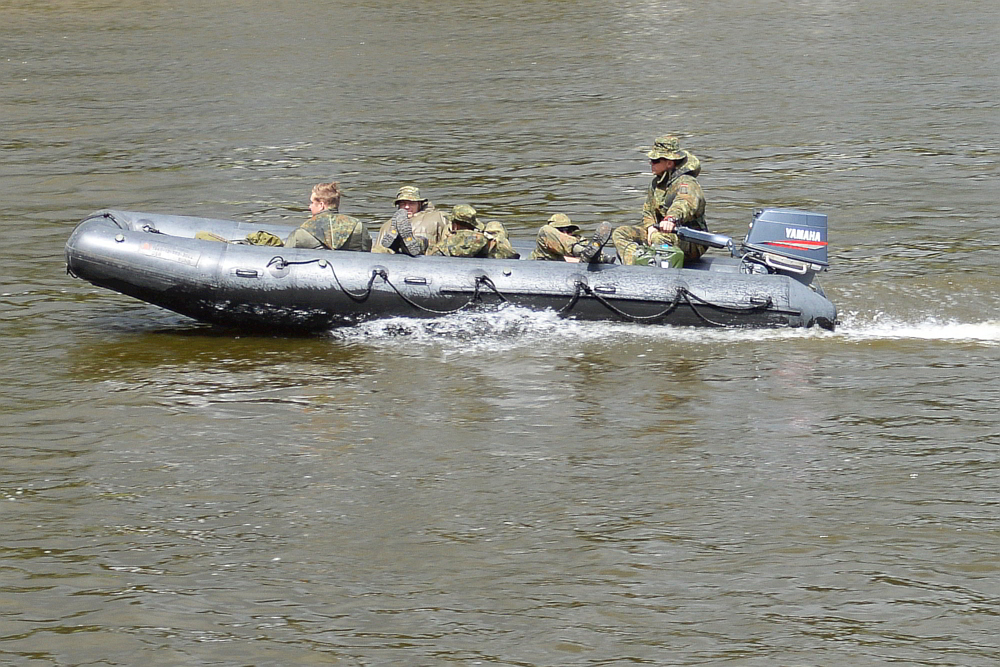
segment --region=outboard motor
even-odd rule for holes
[[[717,248],[729,248],[733,257],[741,259],[741,273],[779,273],[788,275],[806,284],[810,284],[817,272],[824,271],[828,266],[827,218],[825,214],[793,209],[765,208],[754,211],[747,236],[739,246],[735,246],[731,238],[725,236],[682,227],[676,231],[680,237],[693,242]]]
[[[769,209],[755,210],[748,233],[743,245],[745,260],[749,254],[752,259],[778,271],[799,274],[821,271],[828,267],[827,215],[794,209]]]

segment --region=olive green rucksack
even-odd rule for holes
[[[283,246],[284,244],[280,237],[272,233],[265,231],[257,231],[247,235],[246,240],[249,243],[253,245],[268,246]]]

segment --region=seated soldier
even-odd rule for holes
[[[506,228],[498,221],[490,221],[484,224],[478,221],[476,209],[469,205],[458,205],[453,208],[451,219],[451,230],[443,241],[433,246],[427,251],[427,255],[437,255],[455,257],[472,257],[502,259],[512,259],[520,257],[510,244]]]
[[[682,225],[704,231],[708,230],[705,218],[706,203],[702,189],[697,180],[701,170],[700,160],[690,152],[680,148],[678,138],[672,134],[656,138],[653,148],[647,153],[653,178],[649,186],[640,225],[622,226],[615,229],[611,237],[623,264],[656,265],[660,263],[656,258],[657,250],[666,257],[671,268],[681,268],[686,261],[696,261],[706,250],[706,246],[679,239],[675,229]]]
[[[371,250],[371,238],[364,224],[356,219],[338,212],[341,195],[338,182],[316,184],[312,190],[310,204],[311,217],[284,240],[284,247],[295,248],[367,251]]]
[[[443,241],[448,232],[448,222],[444,214],[436,210],[433,204],[420,196],[419,188],[412,186],[402,186],[398,191],[394,203],[397,209],[391,219],[381,225],[371,252],[393,254],[400,253],[414,256],[424,254],[428,248]]]
[[[605,263],[612,263],[616,260],[613,255],[600,254],[601,247],[607,242],[610,229],[610,223],[603,223],[588,242],[580,233],[580,229],[566,214],[556,213],[540,228],[536,238],[536,246],[529,258],[533,260],[545,260],[579,262],[582,258],[589,257],[586,261]]]
[[[371,247],[371,238],[365,225],[356,219],[338,212],[341,195],[338,181],[316,184],[311,191],[310,206],[311,217],[298,228],[292,231],[284,241],[278,236],[270,232],[262,230],[248,234],[245,240],[231,242],[255,245],[313,249],[347,250],[367,252]],[[200,231],[194,235],[196,239],[229,242],[223,237],[213,233]]]

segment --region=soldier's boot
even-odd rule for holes
[[[592,237],[583,249],[579,252],[578,256],[581,262],[591,263],[590,262],[600,261],[601,251],[610,238],[612,230],[611,224],[607,222],[602,222],[600,224]]]
[[[617,254],[610,254],[605,252],[601,252],[592,259],[589,263],[600,264],[615,264],[618,260]],[[579,244],[579,248],[584,248],[586,244]],[[581,258],[581,262],[586,261]]]
[[[381,239],[381,245],[387,249],[391,249],[393,245],[399,237],[399,232],[397,226],[401,218],[408,221],[407,212],[403,209],[397,209],[391,218],[389,226],[386,232]]]
[[[428,244],[428,240],[414,236],[410,219],[405,210],[401,209],[393,216],[394,223],[399,235],[402,247],[405,253],[411,256],[417,256],[422,254],[426,251]],[[399,212],[403,212],[400,217]]]

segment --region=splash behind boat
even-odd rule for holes
[[[97,211],[79,223],[66,243],[67,272],[84,280],[207,323],[250,330],[321,331],[383,317],[434,317],[469,309],[493,308],[507,303],[534,310],[552,310],[567,318],[694,326],[757,327],[835,327],[836,309],[813,279],[827,267],[827,216],[793,209],[755,210],[747,238],[738,244],[728,237],[682,228],[678,233],[690,240],[729,251],[729,257],[709,253],[682,269],[526,260],[532,245],[514,242],[523,258],[511,260],[428,257],[261,246],[240,243],[248,234],[262,229],[285,238],[295,227],[173,215],[109,210]],[[234,242],[224,243],[194,237],[197,232],[207,232]]]

